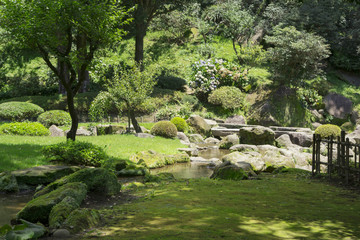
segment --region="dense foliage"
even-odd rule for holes
[[[30,119],[35,118],[40,114],[44,112],[44,110],[40,107],[34,104],[26,102],[8,102],[0,104],[0,119],[6,120],[17,121],[22,121]]]
[[[340,136],[341,130],[341,128],[339,126],[330,124],[320,125],[315,131],[315,134],[319,134],[321,137],[322,138],[327,138],[331,136],[336,137]]]
[[[183,118],[179,117],[175,117],[170,120],[176,127],[177,129],[177,131],[181,132],[185,132],[187,131],[189,127],[185,120]]]
[[[102,148],[91,143],[86,142],[74,141],[69,140],[69,141],[47,146],[43,147],[42,151],[45,157],[51,161],[63,163],[71,165],[78,165],[93,166],[98,167],[108,158],[106,154]]]
[[[208,99],[209,103],[216,105],[218,105],[225,109],[229,109],[233,110],[238,109],[242,109],[244,108],[244,104],[245,94],[235,87],[234,87],[225,86],[218,89],[217,89],[210,94]]]
[[[50,135],[50,134],[49,130],[40,123],[34,122],[16,122],[12,123],[7,123],[0,125],[0,134],[18,135],[27,136],[46,136]]]
[[[172,122],[168,121],[159,121],[152,127],[150,132],[151,132],[152,135],[159,136],[167,138],[175,138],[177,135],[177,129],[175,125]]]
[[[41,114],[39,116],[37,120],[39,122],[43,124],[44,126],[49,127],[52,125],[61,126],[65,125],[69,125],[71,122],[71,118],[69,114],[69,113],[66,112],[61,110],[51,110],[53,111],[48,111]]]

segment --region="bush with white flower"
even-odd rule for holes
[[[202,60],[195,62],[192,66],[192,77],[189,83],[190,87],[194,89],[197,95],[206,96],[211,92],[216,89],[223,86],[232,86],[237,87],[242,90],[245,90],[248,84],[247,70],[243,70],[238,66],[236,65],[221,59],[209,59],[207,60]]]

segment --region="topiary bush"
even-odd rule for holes
[[[166,76],[162,75],[162,76],[157,77],[157,81],[158,81],[156,86],[163,89],[179,90],[183,90],[185,85],[186,85],[186,80],[184,80],[184,79],[172,76]]]
[[[168,121],[159,121],[152,127],[150,132],[151,132],[152,135],[159,136],[167,138],[173,138],[177,136],[177,129],[175,125],[172,122]]]
[[[39,116],[37,120],[39,122],[43,124],[44,126],[49,127],[52,125],[60,126],[67,125],[71,123],[71,119],[70,114],[62,110],[51,110],[53,111],[48,111],[41,114]]]
[[[18,135],[35,136],[46,136],[50,135],[50,131],[40,123],[34,122],[17,122],[15,123],[6,123],[0,126],[0,134]]]
[[[319,134],[321,137],[322,138],[326,138],[331,136],[335,137],[340,136],[341,132],[341,128],[336,125],[330,124],[324,124],[326,125],[322,125],[317,128],[316,127],[315,134]]]
[[[177,130],[178,131],[183,132],[187,132],[188,128],[189,128],[186,122],[183,118],[177,117],[175,117],[171,119],[171,122],[176,126]]]
[[[35,118],[36,117],[40,114],[44,112],[44,109],[34,104],[26,102],[8,102],[0,104],[0,119],[14,121],[23,121],[27,119]]]
[[[46,158],[47,158],[51,161],[59,162],[64,163],[71,165],[82,165],[99,167],[103,163],[108,159],[108,157],[102,148],[91,143],[85,142],[75,141],[67,140],[69,141],[47,146],[42,148],[42,152]]]
[[[235,87],[229,86],[225,86],[215,90],[209,95],[208,100],[211,104],[222,106],[225,109],[230,109],[232,110],[237,109],[241,109],[244,107],[244,103],[245,95],[241,90]]]

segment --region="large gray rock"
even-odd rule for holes
[[[220,149],[228,149],[233,146],[239,144],[239,136],[236,134],[232,134],[234,135],[229,135],[225,137],[223,137],[219,144]]]
[[[248,176],[245,170],[234,164],[228,163],[230,162],[226,162],[220,165],[215,168],[213,173],[210,177],[211,179],[215,179],[234,180],[243,180],[248,179]]]
[[[18,186],[17,181],[14,175],[10,173],[5,172],[1,172],[3,173],[0,173],[0,192],[8,192],[6,193],[13,192],[18,192],[19,190]]]
[[[154,136],[150,134],[146,133],[136,133],[135,136],[141,138],[154,138]]]
[[[204,143],[204,138],[199,134],[192,134],[190,135],[189,136],[189,141],[192,143]]]
[[[246,121],[244,117],[243,116],[235,115],[230,117],[228,117],[225,121],[225,123],[242,124],[246,124]]]
[[[227,155],[223,156],[221,160],[224,162],[228,161],[232,163],[232,164],[236,164],[240,162],[245,162],[251,164],[251,167],[252,165],[254,171],[263,171],[266,169],[266,165],[264,161],[263,162],[262,157],[259,153],[255,152],[234,152]]]
[[[257,152],[259,151],[257,147],[258,146],[253,145],[243,144],[238,144],[233,146],[229,149],[232,151],[247,152]]]
[[[50,132],[52,137],[61,137],[65,136],[65,134],[63,130],[59,128],[55,125],[51,125],[53,126],[50,126],[49,130]]]
[[[184,134],[186,133],[181,132],[177,132],[177,138],[184,142],[185,143],[190,143],[189,138]]]
[[[335,93],[331,93],[326,96],[325,95],[324,101],[326,110],[333,116],[339,119],[346,119],[348,115],[352,113],[352,108],[353,104],[351,100],[339,94]]]
[[[261,126],[256,126],[258,127],[249,127],[241,128],[239,131],[240,139],[240,143],[244,144],[259,145],[269,144],[272,145],[274,144],[275,136],[275,132],[269,128]]]
[[[290,137],[292,143],[303,147],[308,147],[312,146],[313,135],[312,133],[304,132],[290,132],[288,133]]]
[[[58,179],[73,173],[81,169],[80,167],[72,166],[64,166],[46,165],[42,165],[44,166],[39,166],[31,168],[20,170],[13,171],[12,173],[15,177],[18,183],[18,184],[35,185],[48,184]]]
[[[88,130],[84,127],[79,127],[81,128],[78,128],[76,132],[76,136],[92,136],[94,133]],[[68,130],[66,130],[65,133],[65,135],[70,131]]]
[[[198,156],[199,154],[199,150],[196,148],[178,148],[177,150],[181,152],[184,152],[190,156]]]
[[[209,124],[201,117],[197,115],[191,115],[187,120],[188,125],[193,128],[199,134],[200,134],[204,136],[210,136],[211,132],[211,128]]]
[[[205,143],[210,144],[217,144],[221,141],[220,140],[216,138],[211,137],[206,139],[205,138]]]
[[[349,141],[351,141],[357,144],[360,144],[360,125],[358,125],[355,130],[356,131],[354,131],[351,133],[346,136],[351,140]]]
[[[204,119],[207,124],[212,128],[213,127],[218,126],[218,123],[214,120],[208,119]]]
[[[279,147],[288,148],[292,148],[294,144],[292,143],[289,135],[288,134],[284,134],[282,135],[276,139],[276,145]]]

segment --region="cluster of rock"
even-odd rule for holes
[[[41,170],[39,167],[20,171],[15,171],[6,175],[11,177],[21,184],[36,185],[49,184],[35,193],[32,200],[19,212],[16,217],[17,221],[21,220],[25,220],[31,223],[37,223],[39,222],[53,230],[54,236],[60,235],[68,235],[71,233],[76,233],[85,229],[96,226],[100,222],[101,218],[99,214],[96,210],[91,209],[79,208],[89,192],[98,192],[106,196],[111,196],[120,192],[121,186],[118,181],[116,176],[108,170],[101,168],[85,168],[81,169],[76,167],[43,166]],[[15,234],[12,230],[9,234]]]

